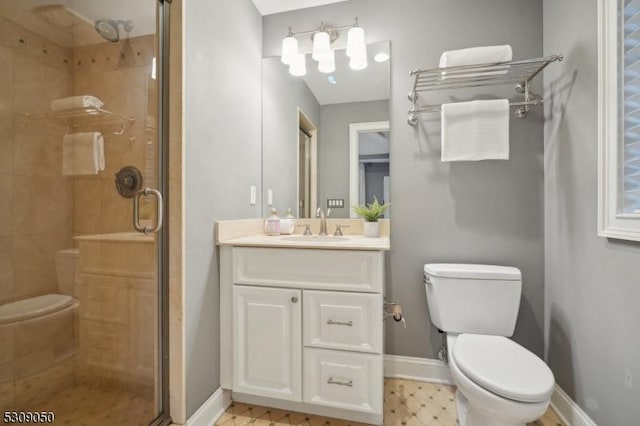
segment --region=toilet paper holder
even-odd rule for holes
[[[383,321],[390,317],[397,322],[402,322],[404,328],[406,328],[406,321],[402,311],[402,307],[399,302],[395,301],[389,301],[385,299],[383,308],[384,314]],[[388,310],[390,307],[390,311]]]

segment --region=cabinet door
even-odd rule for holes
[[[234,290],[234,318],[233,331],[234,371],[233,390],[236,392],[301,402],[301,357],[302,349],[301,326],[301,290],[241,286],[235,285]]]

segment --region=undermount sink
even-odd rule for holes
[[[331,242],[348,241],[349,238],[337,236],[308,236],[301,235],[297,236],[281,237],[281,240],[286,241],[311,242]]]

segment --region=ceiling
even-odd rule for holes
[[[368,46],[367,50],[368,58],[368,66],[365,70],[354,71],[349,68],[349,61],[344,49],[336,50],[336,72],[329,74],[320,73],[317,69],[317,62],[307,55],[307,73],[303,78],[305,82],[316,98],[320,105],[324,105],[381,100],[388,100],[390,96],[390,65],[389,61],[381,63],[375,62],[373,57],[380,52],[389,53],[389,42],[379,42]],[[333,76],[335,80],[335,85],[329,81],[329,76]]]
[[[345,1],[347,0],[252,0],[258,10],[263,16],[273,14],[299,9],[301,9]]]

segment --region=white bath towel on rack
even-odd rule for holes
[[[96,175],[100,171],[105,170],[104,139],[102,134],[98,132],[90,132],[88,133],[78,133],[65,135],[63,139],[63,160],[62,169],[63,175]]]
[[[474,161],[496,159],[509,160],[509,101],[505,99],[454,103],[442,105],[441,122],[442,151],[441,158],[443,162],[460,161]]]
[[[465,66],[483,64],[491,64],[512,61],[513,55],[512,49],[510,45],[501,45],[497,46],[487,46],[462,49],[443,52],[440,58],[439,68]],[[494,71],[485,71],[482,73],[464,73],[464,71],[450,72],[442,72],[442,78],[449,78],[472,77],[481,76],[507,74],[509,67],[505,66],[496,66]]]
[[[491,63],[508,62],[512,60],[513,56],[513,52],[510,45],[500,45],[496,46],[487,46],[477,47],[448,51],[443,52],[440,58],[439,68],[449,67]]]
[[[75,96],[53,100],[51,104],[51,110],[55,112],[82,109],[92,108],[96,109],[100,109],[104,104],[101,100],[93,96],[89,95],[82,95],[78,96]]]

